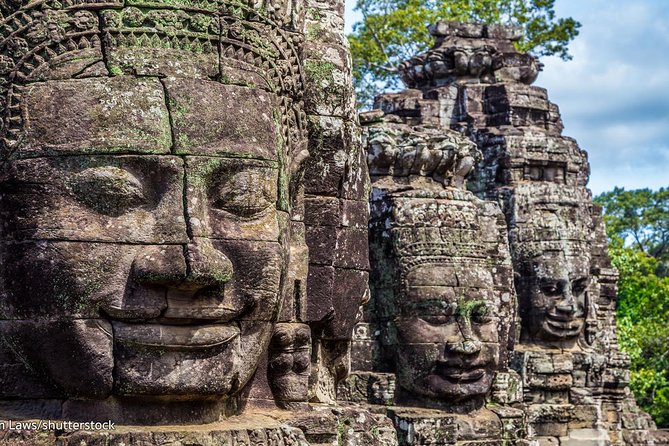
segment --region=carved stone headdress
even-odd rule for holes
[[[481,160],[481,154],[475,144],[462,135],[454,131],[442,129],[414,128],[400,124],[393,125],[385,121],[381,126],[370,126],[367,131],[368,163],[371,177],[386,176],[399,177],[420,176],[430,178],[444,185],[461,186],[465,177],[473,168],[477,161]]]
[[[514,217],[510,225],[510,243],[512,252],[517,261],[527,262],[546,251],[562,252],[567,257],[589,256],[593,233],[592,226],[591,209],[583,204],[590,202],[582,189],[549,183],[532,183],[531,187],[522,185],[518,186],[509,206]]]
[[[246,1],[196,0],[192,1],[130,0],[125,2],[118,0],[40,0],[36,1],[2,2],[0,21],[0,102],[2,150],[1,157],[6,159],[20,145],[24,123],[21,111],[21,88],[31,82],[48,80],[127,74],[182,77],[215,80],[225,83],[262,88],[276,95],[281,113],[280,122],[287,155],[293,169],[306,157],[306,120],[302,100],[304,81],[301,64],[302,27],[303,13],[300,0],[270,1]]]

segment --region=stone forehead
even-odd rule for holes
[[[171,2],[165,5],[135,0],[124,7],[122,2],[104,1],[37,2],[6,9],[4,19],[0,19],[0,70],[8,82],[0,87],[0,93],[4,97],[2,135],[6,152],[12,152],[25,140],[22,101],[26,86],[34,82],[128,74],[154,79],[170,77],[206,80],[216,79],[222,83],[263,89],[276,94],[275,105],[279,112],[273,117],[279,125],[281,139],[285,142],[289,156],[303,158],[306,150],[306,119],[301,100],[304,82],[300,57],[303,39],[293,18],[301,16],[301,2],[274,4],[264,13],[260,5],[217,1]],[[164,135],[149,135],[160,146]],[[151,147],[152,154],[164,147]]]
[[[260,90],[208,81],[191,79],[165,79],[162,83],[156,79],[138,79],[127,75],[110,78],[93,78],[43,82],[31,84],[23,89],[21,109],[26,122],[22,142],[13,153],[14,158],[76,154],[165,154],[240,157],[278,161],[279,137],[278,112],[275,98],[270,94]]]
[[[572,265],[580,265],[589,264],[591,260],[591,245],[588,241],[582,240],[554,240],[552,241],[541,241],[529,242],[518,244],[512,244],[512,251],[515,259],[520,262],[533,265],[540,264],[547,264],[553,262]]]

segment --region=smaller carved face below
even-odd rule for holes
[[[307,400],[310,371],[311,351],[311,333],[308,325],[299,323],[280,323],[276,325],[274,334],[270,344],[268,375],[271,388],[275,398],[279,401],[292,402],[298,402]]]
[[[483,266],[428,263],[419,265],[406,274],[404,294],[399,315],[396,320],[397,342],[398,379],[400,386],[410,394],[429,400],[459,401],[484,396],[490,389],[494,375],[500,362],[500,344],[498,331],[500,308],[496,302],[492,275]]]
[[[567,256],[561,252],[551,251],[533,259],[531,265],[534,275],[525,279],[521,279],[518,285],[518,291],[521,298],[521,313],[523,317],[524,332],[523,337],[530,340],[539,341],[560,341],[573,340],[581,334],[585,323],[587,290],[590,282],[590,275],[589,271],[590,261],[589,256]]]

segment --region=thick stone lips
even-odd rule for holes
[[[483,377],[486,373],[486,369],[482,368],[477,368],[469,370],[454,370],[448,373],[442,373],[441,376],[453,381],[462,382],[477,381]]]
[[[552,316],[547,314],[545,318],[546,324],[550,326],[551,331],[559,332],[557,331],[563,332],[567,334],[571,333],[575,335],[579,333],[583,324],[583,318],[568,318]]]
[[[115,341],[126,344],[133,344],[170,350],[192,350],[205,349],[225,345],[241,334],[237,323],[199,325],[195,326],[171,325],[144,323],[128,323],[116,321],[112,321]]]
[[[488,364],[473,364],[469,366],[451,366],[441,365],[437,366],[434,374],[440,377],[440,378],[455,382],[471,382],[480,380],[486,373]]]

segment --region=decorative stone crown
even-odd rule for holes
[[[511,204],[515,217],[510,229],[510,234],[513,244],[533,244],[547,247],[551,244],[555,244],[557,248],[565,244],[585,245],[580,248],[573,248],[589,251],[588,245],[592,242],[593,226],[591,207],[584,205],[590,201],[590,194],[577,187],[572,187],[551,183],[532,184],[518,185]]]
[[[417,176],[430,177],[445,185],[459,186],[481,158],[481,153],[473,142],[457,132],[443,129],[439,130],[427,128],[414,128],[400,124],[394,125],[385,121],[382,126],[370,126],[367,131],[368,163],[371,176],[387,176],[402,177]]]
[[[300,31],[304,19],[303,0],[130,0],[126,1],[120,0],[47,0],[36,1],[30,0],[4,0],[0,5],[0,17],[7,17],[20,10],[43,5],[47,5],[55,9],[83,9],[94,10],[120,8],[124,6],[133,7],[159,9],[170,9],[197,12],[219,13],[225,16],[232,16],[254,21],[270,22],[277,26],[287,30]]]
[[[409,88],[417,88],[444,85],[456,82],[478,82],[493,83],[497,81],[513,81],[528,84],[533,83],[542,67],[541,63],[533,56],[516,51],[512,43],[522,38],[522,32],[519,28],[494,25],[474,24],[466,24],[451,22],[438,22],[429,28],[430,32],[436,39],[435,45],[428,51],[401,63],[398,68],[403,81]]]
[[[305,156],[306,121],[302,101],[304,82],[301,57],[303,38],[301,30],[303,16],[301,0],[126,0],[44,0],[29,2],[20,0],[0,3],[0,114],[2,121],[0,132],[4,146],[0,151],[11,152],[20,141],[23,124],[20,108],[21,88],[30,82],[60,78],[85,76],[86,60],[94,68],[94,62],[104,60],[110,75],[176,76],[198,79],[217,79],[224,83],[261,88],[277,94],[282,112],[283,139],[300,159]]]

